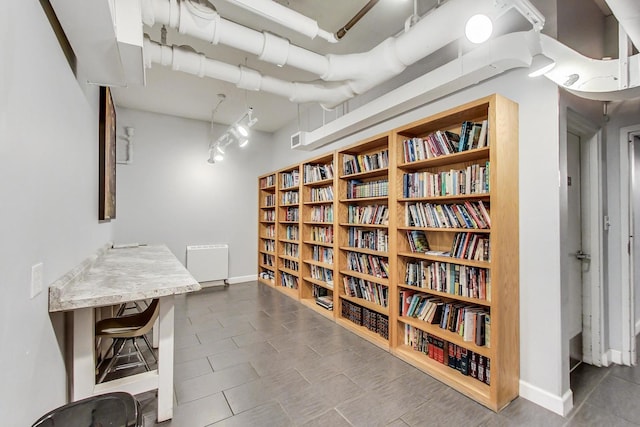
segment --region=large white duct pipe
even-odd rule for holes
[[[640,49],[640,1],[636,0],[605,0],[612,12],[631,40],[638,49]]]
[[[398,74],[412,64],[462,36],[466,21],[475,14],[482,12],[494,18],[504,10],[493,7],[493,0],[451,0],[427,15],[408,31],[397,38],[389,38],[368,52],[343,55],[321,55],[291,44],[286,40],[274,35],[254,30],[224,19],[214,10],[189,0],[178,2],[174,0],[143,0],[143,21],[149,26],[159,23],[176,28],[182,33],[217,44],[223,44],[256,55],[262,60],[279,65],[289,65],[315,74],[327,81],[349,81],[353,91],[359,94]]]
[[[640,96],[640,53],[628,58],[629,64],[628,85],[624,88],[620,88],[620,60],[599,60],[586,57],[554,39],[543,34],[540,37],[542,52],[556,62],[556,66],[550,71],[544,75],[563,88],[583,98],[601,101],[614,101],[628,99]]]
[[[205,55],[194,51],[190,47],[166,46],[152,41],[145,37],[144,43],[145,61],[145,67],[150,68],[155,63],[165,66],[170,66],[173,70],[187,73],[201,77],[208,77],[228,82],[234,84],[240,89],[265,91],[286,98],[295,103],[317,102],[329,106],[335,106],[355,96],[347,84],[330,84],[323,82],[319,84],[290,82],[268,76],[264,76],[257,71],[246,67],[232,65],[206,57]]]

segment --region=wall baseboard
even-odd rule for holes
[[[566,391],[563,396],[558,396],[551,393],[524,381],[520,380],[519,385],[519,396],[564,417],[568,414],[573,407],[573,394],[571,390]]]
[[[228,279],[228,283],[231,284],[243,283],[253,281],[257,281],[258,277],[256,273],[253,275],[231,277]]]

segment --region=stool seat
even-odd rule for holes
[[[32,427],[95,427],[99,426],[122,427],[142,427],[143,423],[139,402],[131,394],[123,392],[114,392],[105,394],[94,396],[61,406],[47,413],[34,423]]]

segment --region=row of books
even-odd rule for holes
[[[289,240],[299,240],[299,227],[296,225],[287,225],[285,228],[285,235],[284,237]]]
[[[333,270],[318,266],[314,265],[310,265],[310,274],[313,279],[319,280],[327,283],[328,285],[333,286]]]
[[[365,308],[346,300],[342,300],[342,309],[341,311],[342,317],[379,335],[384,339],[388,339],[389,335],[389,325],[388,316]]]
[[[287,191],[281,194],[281,202],[283,205],[298,204],[299,202],[299,192],[297,191]]]
[[[282,188],[287,188],[298,187],[299,185],[299,172],[298,170],[294,170],[290,172],[281,173],[281,184]]]
[[[333,206],[329,205],[328,206],[322,205],[324,206],[314,206],[311,211],[311,221],[316,222],[328,222],[333,223]]]
[[[411,286],[443,292],[453,295],[455,295],[483,300],[490,300],[491,290],[491,285],[490,270],[488,269],[441,262],[435,262],[424,260],[407,261],[405,276],[405,283]]]
[[[388,196],[388,180],[383,180],[370,181],[350,180],[347,183],[347,189],[346,198],[351,199],[375,197],[383,197]]]
[[[316,300],[316,304],[330,311],[333,311],[333,300],[331,296],[326,295],[324,296],[320,296],[316,297],[315,302]]]
[[[268,195],[264,196],[264,207],[275,207],[276,199],[275,195],[273,194]]]
[[[381,278],[388,278],[389,270],[389,265],[388,258],[372,255],[363,254],[354,252],[347,252],[347,267],[349,270],[358,272]]]
[[[299,208],[297,207],[287,207],[285,210],[285,216],[283,220],[286,221],[299,221]]]
[[[329,243],[329,244],[333,243],[333,226],[313,226],[310,230],[310,238],[312,241],[324,243]]]
[[[434,360],[460,372],[462,375],[469,376],[490,386],[490,359],[458,345],[454,344],[407,324],[406,323],[404,341],[406,345],[418,351],[427,355]]]
[[[403,141],[403,157],[405,163],[423,160],[453,153],[458,152],[460,135],[450,131],[442,131],[438,130],[422,138],[417,137]]]
[[[343,171],[344,175],[348,175],[358,173],[389,167],[389,153],[388,149],[385,149],[377,153],[353,155],[347,154],[343,154]]]
[[[463,259],[481,261],[490,261],[490,239],[488,235],[476,233],[466,233],[456,233],[453,242],[451,252],[452,257]]]
[[[346,295],[351,297],[364,299],[365,300],[379,305],[383,307],[388,307],[388,287],[377,283],[350,276],[343,276],[343,282]]]
[[[283,259],[283,268],[284,268],[295,271],[299,271],[299,263],[296,261],[291,260],[287,259]]]
[[[482,164],[473,164],[461,170],[452,170],[433,173],[424,171],[426,172],[405,173],[403,176],[403,198],[436,197],[458,195],[485,194],[489,192],[489,162]]]
[[[332,201],[334,198],[333,191],[333,187],[329,186],[327,187],[312,188],[310,192],[310,197],[311,201],[315,202],[324,201]]]
[[[263,249],[266,250],[264,251],[275,252],[275,241],[273,240],[263,240]]]
[[[265,228],[265,235],[266,237],[275,238],[275,225],[267,225]]]
[[[289,256],[292,257],[299,257],[299,245],[294,243],[285,242],[284,244],[283,242],[283,255]]]
[[[389,220],[389,210],[387,205],[348,205],[348,223],[353,224],[370,224],[387,225]]]
[[[333,264],[333,248],[329,248],[316,245],[312,245],[312,258],[314,261],[323,262],[329,264]]]
[[[310,183],[327,179],[332,179],[334,175],[333,170],[333,163],[326,164],[305,164],[303,168],[304,172],[304,183]]]
[[[426,234],[423,230],[407,230],[406,232],[407,238],[411,252],[418,253],[427,253],[430,249]]]
[[[298,289],[298,279],[297,277],[287,273],[283,272],[280,275],[281,281],[280,285],[287,288],[292,289]]]
[[[400,307],[400,315],[415,318],[455,333],[459,335],[464,341],[473,342],[478,346],[490,347],[490,313],[484,308],[457,302],[445,301],[438,297],[402,288],[399,292]]]
[[[485,119],[481,122],[464,121],[461,127],[460,138],[458,146],[458,152],[489,146],[488,141],[488,120]]]
[[[260,188],[264,188],[271,187],[275,185],[275,175],[269,175],[269,176],[261,178],[260,181]]]
[[[388,234],[387,230],[368,230],[355,227],[349,227],[348,238],[348,243],[349,247],[367,249],[383,252],[388,252]]]
[[[275,210],[265,210],[263,213],[263,220],[266,221],[275,221],[276,217],[276,215]]]
[[[270,266],[275,266],[275,257],[272,255],[265,254],[261,254],[261,261],[263,265]]]
[[[273,283],[275,275],[274,271],[266,270],[264,270],[259,273],[259,277],[263,279],[267,280]]]
[[[486,229],[490,228],[490,216],[487,207],[483,201],[465,201],[464,203],[454,204],[443,204],[423,203],[407,204],[405,211],[405,224],[408,226],[441,228],[463,228]]]

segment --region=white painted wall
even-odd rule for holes
[[[69,67],[39,3],[40,2],[2,2],[0,6],[0,43],[2,54],[0,70],[0,286],[2,293],[0,300],[0,424],[7,426],[30,426],[40,415],[66,402],[67,381],[65,372],[63,316],[59,314],[49,315],[46,287],[111,239],[112,224],[98,222],[98,170],[98,92],[96,87],[80,87]],[[33,299],[29,297],[31,265],[44,262],[44,291]]]
[[[224,161],[211,165],[207,163],[210,123],[121,108],[118,111],[118,134],[124,134],[123,126],[135,127],[133,164],[117,166],[117,197],[118,217],[115,227],[115,242],[165,243],[184,264],[187,244],[229,243],[229,277],[234,278],[256,275],[257,231],[257,176],[268,171],[264,159],[270,157],[271,135],[252,130],[251,144],[241,150],[234,144],[227,147]],[[216,126],[216,136],[222,133],[226,127]]]
[[[559,199],[559,103],[557,86],[545,79],[528,79],[525,70],[516,70],[418,109],[311,152],[291,151],[288,147],[290,134],[296,129],[296,123],[277,132],[274,139],[279,143],[274,153],[271,170],[355,142],[438,112],[493,93],[499,93],[517,102],[520,108],[520,262],[520,358],[521,395],[557,412],[562,412],[567,401],[568,381],[563,381],[562,359],[568,359],[568,350],[563,348],[561,329],[560,244]]]
[[[636,325],[634,333],[639,332],[640,320],[640,239],[635,236],[640,236],[640,137],[637,136],[633,138],[634,152],[633,171],[634,171],[632,187],[633,194],[631,202],[633,205],[633,211],[634,259],[634,273],[633,277],[634,289],[634,322]]]

